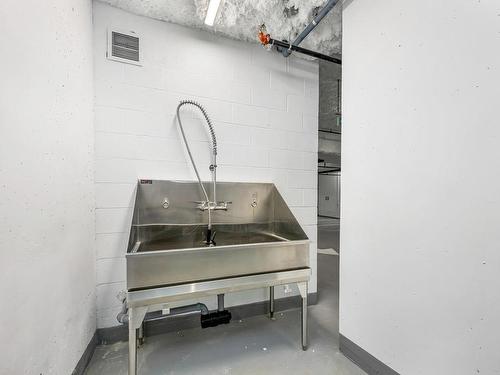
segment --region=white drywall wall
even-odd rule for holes
[[[91,2],[87,0],[13,1],[0,1],[0,54],[1,58],[0,103],[0,291],[1,298],[0,331],[1,374],[71,374],[96,329],[94,225],[94,188],[92,170],[94,134],[93,126],[92,47]]]
[[[174,115],[179,99],[194,98],[204,105],[214,121],[219,144],[217,177],[219,181],[275,182],[311,240],[311,264],[313,271],[310,292],[316,292],[317,119],[318,109],[318,66],[316,62],[292,58],[288,59],[258,46],[226,39],[205,32],[134,15],[98,2],[94,2],[94,39],[96,154],[96,201],[97,281],[98,327],[117,326],[116,315],[121,306],[115,295],[125,288],[125,257],[134,188],[138,178],[194,180],[195,176],[180,139]],[[106,60],[106,35],[109,27],[138,32],[144,60],[142,67]],[[195,117],[185,121],[187,135],[203,179],[209,180],[209,148],[205,125],[194,111]],[[266,297],[266,290],[231,294],[226,297],[227,304],[232,305],[262,300]],[[282,288],[277,288],[277,297],[283,296]],[[215,296],[208,305],[215,308]]]
[[[352,0],[345,4],[343,16],[343,107],[340,332],[401,374],[438,374],[442,375],[499,374],[500,288],[500,160],[498,106],[500,95],[500,2],[491,0],[388,1]]]

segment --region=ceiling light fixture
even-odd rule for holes
[[[213,26],[218,12],[221,1],[222,0],[210,0],[205,20],[205,24],[209,26]]]

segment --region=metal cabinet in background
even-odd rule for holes
[[[340,172],[333,172],[326,174],[318,174],[318,215],[333,218],[340,218],[340,188],[341,176]]]

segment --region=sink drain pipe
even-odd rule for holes
[[[196,303],[191,305],[182,306],[170,309],[169,314],[164,314],[160,311],[152,312],[147,313],[144,319],[144,322],[147,322],[159,320],[169,317],[179,315],[193,313],[201,313],[202,316],[210,314],[208,309],[206,305],[202,303]],[[124,300],[123,302],[122,309],[117,316],[117,321],[123,324],[128,324],[129,320],[128,309]]]
[[[217,295],[218,303],[218,310],[219,312],[224,310],[224,294],[219,294]]]
[[[218,310],[214,312],[210,312],[205,304],[201,303],[197,303],[189,305],[172,308],[170,309],[169,314],[164,314],[160,311],[148,312],[144,318],[144,322],[149,322],[164,319],[173,316],[200,312],[200,323],[202,328],[214,327],[223,324],[227,324],[231,321],[232,315],[228,310],[224,310],[224,294],[218,294]],[[128,309],[126,302],[126,298],[122,295],[117,296],[122,302],[122,308],[120,312],[117,316],[117,321],[122,324],[128,324],[129,320]]]
[[[201,327],[203,328],[214,327],[221,324],[227,324],[231,321],[232,316],[230,312],[224,308],[224,294],[217,294],[217,311],[201,316]]]

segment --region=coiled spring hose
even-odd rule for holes
[[[191,105],[199,109],[203,115],[208,126],[212,143],[212,152],[213,156],[212,165],[209,166],[212,173],[213,181],[213,198],[215,205],[217,204],[216,195],[216,168],[217,142],[214,128],[206,110],[202,105],[195,101],[191,100],[181,100],[177,107],[176,113],[179,126],[182,136],[185,145],[192,165],[206,201],[209,206],[208,211],[208,229],[211,230],[212,225],[211,216],[210,201],[206,190],[202,182],[192,154],[182,125],[180,114],[180,108],[185,105]]]

